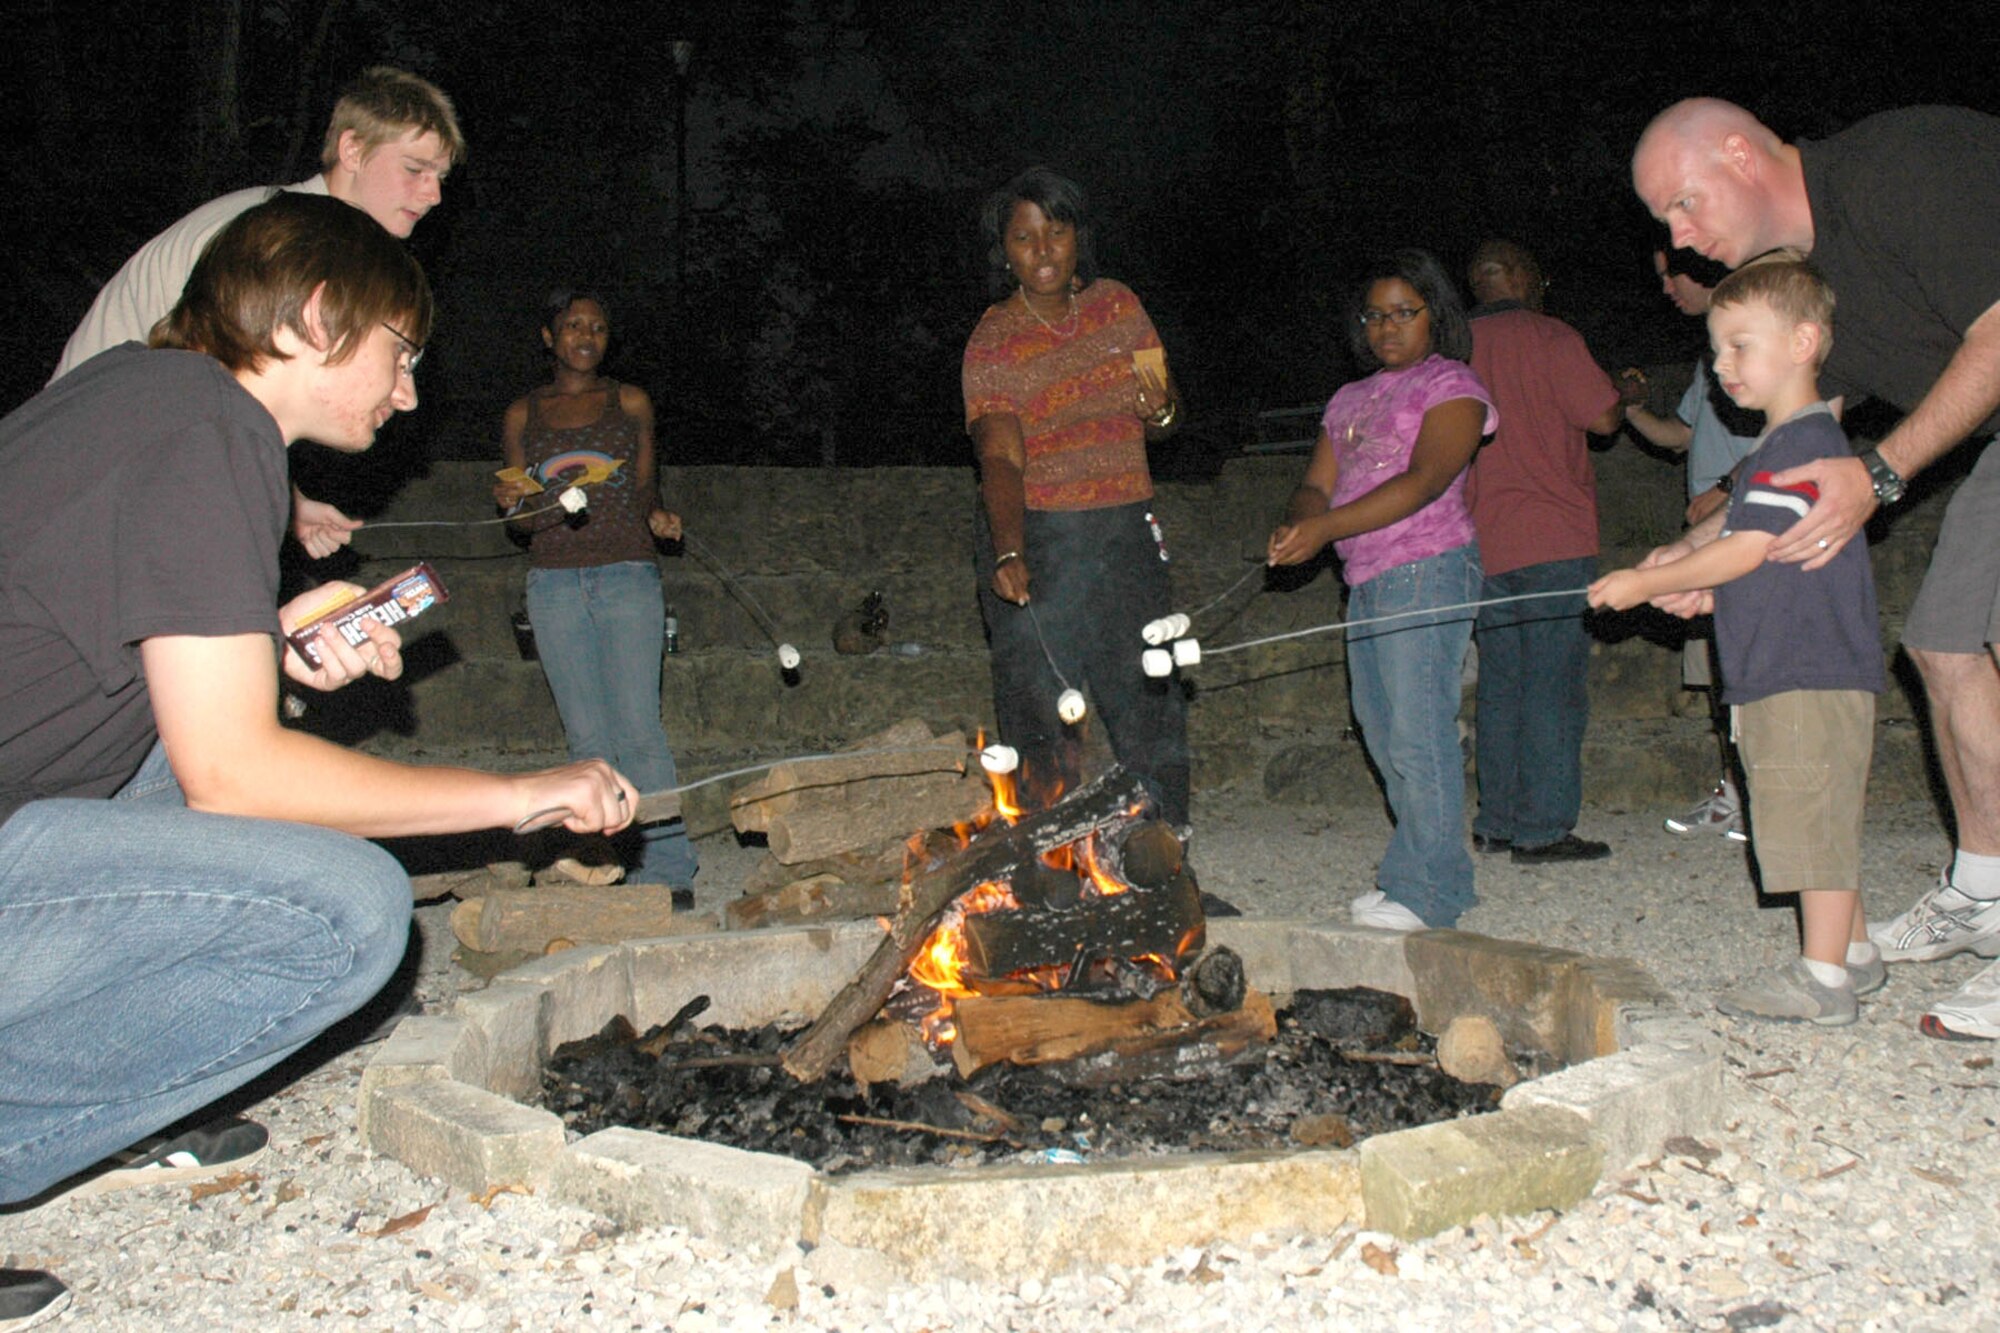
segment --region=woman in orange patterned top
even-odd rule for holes
[[[1087,693],[1118,761],[1144,781],[1166,819],[1178,828],[1188,821],[1189,766],[1184,697],[1177,681],[1147,678],[1141,669],[1142,627],[1169,611],[1168,552],[1155,516],[1146,445],[1173,427],[1180,405],[1153,326],[1130,288],[1095,273],[1085,196],[1076,184],[1042,167],[1024,172],[987,200],[983,218],[996,303],[987,310],[967,343],[962,370],[966,418],[981,472],[977,546],[981,605],[989,637],[999,737],[1022,753],[1022,791],[1043,804],[1080,777],[1083,723],[1067,727],[1057,715],[1064,682]]]

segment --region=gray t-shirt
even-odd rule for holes
[[[138,643],[160,635],[222,636],[277,632],[278,553],[289,511],[287,449],[275,419],[215,359],[187,351],[152,351],[130,344],[103,354],[0,420],[0,463],[10,482],[0,490],[0,820],[26,801],[53,796],[108,797],[133,776],[157,736]]]

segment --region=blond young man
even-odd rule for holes
[[[51,382],[109,348],[148,338],[155,324],[173,308],[202,250],[231,220],[282,190],[331,196],[364,211],[392,235],[404,240],[441,199],[442,182],[466,151],[451,99],[429,82],[399,69],[379,65],[366,70],[340,94],[327,127],[320,173],[286,187],[256,187],[226,194],[192,211],[141,246],[105,285],[66,345]],[[349,541],[360,524],[331,505],[306,497],[293,487],[293,533],[311,557],[321,560]]]

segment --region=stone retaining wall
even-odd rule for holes
[[[662,706],[668,732],[691,774],[837,745],[913,715],[939,726],[991,726],[990,676],[974,595],[971,548],[974,476],[968,469],[818,469],[663,468],[664,491],[703,550],[732,572],[806,658],[795,684],[787,684],[759,626],[691,551],[662,559],[667,596],[678,617],[682,652],[668,659]],[[452,601],[412,628],[407,681],[390,687],[371,682],[314,702],[308,726],[381,752],[433,756],[499,752],[537,763],[562,747],[561,728],[538,666],[519,657],[508,618],[519,605],[525,558],[498,527],[362,531],[354,578],[372,582],[421,557],[440,568]],[[1195,669],[1190,724],[1199,786],[1261,782],[1276,800],[1369,804],[1379,797],[1348,723],[1342,640],[1333,632],[1226,657]],[[1593,717],[1586,743],[1586,789],[1593,801],[1614,805],[1684,800],[1716,761],[1704,715],[1681,691],[1671,626],[1630,621],[1599,642],[1592,660]],[[1177,608],[1203,604],[1255,567],[1268,531],[1303,469],[1300,456],[1231,460],[1211,480],[1161,484],[1156,505],[1172,554]],[[1678,529],[1681,471],[1622,442],[1597,456],[1605,561],[1629,562]],[[1206,647],[1335,622],[1344,606],[1336,571],[1324,567],[1254,598],[1234,623],[1204,632]],[[1928,554],[1942,505],[1936,494],[1900,508],[1875,549],[1885,649],[1891,649]],[[379,520],[489,517],[488,466],[446,462],[402,486]],[[1884,697],[1873,791],[1886,798],[1921,794],[1927,779],[1906,685]],[[842,657],[830,649],[835,617],[874,589],[887,596],[890,645],[871,655]],[[720,816],[697,800],[696,826]]]

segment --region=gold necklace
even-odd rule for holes
[[[1028,300],[1025,287],[1017,288],[1024,307],[1053,337],[1065,340],[1073,336],[1077,332],[1079,313],[1075,292],[1071,290],[1068,294],[1069,314],[1066,321],[1069,327],[1066,331],[1058,328],[1040,315]]]

